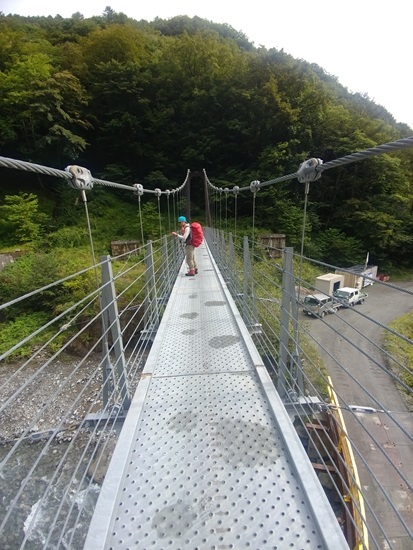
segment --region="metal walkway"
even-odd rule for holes
[[[330,505],[285,409],[205,243],[197,251],[199,275],[186,278],[183,264],[154,342],[105,478],[86,540],[85,549],[237,549],[349,549]]]

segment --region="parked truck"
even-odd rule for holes
[[[345,307],[350,307],[358,304],[362,304],[368,296],[368,294],[364,292],[357,288],[347,287],[343,287],[336,290],[333,295],[335,300],[341,303]]]
[[[306,315],[322,318],[327,314],[335,313],[339,309],[343,307],[343,303],[334,299],[330,296],[319,293],[314,293],[316,294],[309,295],[304,298],[303,311]]]

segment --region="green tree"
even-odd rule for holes
[[[349,267],[358,263],[364,259],[366,253],[363,247],[361,240],[348,236],[343,232],[333,228],[326,230],[314,237],[314,241],[319,252],[315,257],[324,261],[330,264],[342,267]]]
[[[2,100],[0,104],[0,144],[7,147],[14,145],[27,161],[34,157],[38,160],[52,154],[58,159],[76,158],[79,152],[86,148],[86,140],[78,134],[78,130],[90,127],[89,123],[82,117],[82,106],[86,104],[86,98],[84,90],[78,79],[67,71],[56,72],[49,57],[41,52],[15,59],[7,70],[0,72],[0,96]]]
[[[44,230],[45,226],[48,221],[48,217],[43,213],[39,212],[39,208],[38,197],[32,193],[25,193],[21,192],[16,195],[6,195],[4,202],[6,203],[0,206],[0,225],[3,234],[10,244],[18,244],[36,241]]]
[[[198,18],[178,17],[170,20],[134,21],[108,7],[101,16],[83,20],[79,13],[69,18],[0,16],[0,145],[3,155],[60,167],[74,163],[89,167],[94,176],[122,183],[145,182],[145,186],[156,187],[156,174],[163,174],[171,182],[180,182],[188,170],[206,170],[209,177],[226,187],[243,186],[256,179],[264,181],[296,171],[303,160],[316,156],[325,162],[412,134],[406,125],[396,124],[391,114],[364,95],[351,93],[319,66],[296,59],[282,51],[253,46],[244,35],[225,25],[220,25]],[[382,261],[412,264],[413,204],[412,195],[413,151],[403,151],[324,171],[321,179],[311,184],[306,231],[306,249],[327,254],[338,240],[348,253],[359,245]],[[303,185],[293,180],[274,186],[268,194],[261,190],[257,198],[256,225],[287,234],[287,243],[300,244],[303,203]],[[60,204],[56,194],[56,230],[76,223],[77,210],[70,203]],[[251,197],[245,192],[237,198],[239,221],[251,226]],[[129,228],[114,215],[115,205],[108,215],[115,221],[106,224],[105,240],[109,241],[113,232],[127,236]],[[74,233],[61,232],[50,243],[79,242]],[[194,194],[194,208],[202,208],[202,196]],[[91,201],[91,211],[99,206],[96,196]]]

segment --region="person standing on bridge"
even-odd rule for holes
[[[172,235],[176,236],[182,243],[185,243],[186,258],[186,262],[188,266],[188,272],[184,275],[189,276],[195,276],[198,272],[195,256],[195,248],[191,241],[191,227],[187,220],[185,216],[180,216],[178,219],[178,223],[180,227],[179,233],[177,232],[172,232]]]

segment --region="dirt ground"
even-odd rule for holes
[[[92,355],[84,361],[78,356],[65,355],[48,363],[49,358],[43,354],[27,364],[6,363],[0,366],[0,407],[6,406],[0,414],[0,442],[5,442],[22,436],[54,430],[58,430],[57,438],[70,438],[70,431],[74,430],[88,414],[102,410],[102,375],[100,366],[101,354]]]
[[[5,409],[0,413],[0,440],[5,441],[19,437],[27,430],[31,433],[42,432],[55,429],[64,430],[74,429],[81,421],[90,409],[97,410],[101,405],[101,397],[99,393],[101,378],[96,368],[100,358],[92,357],[80,365],[80,358],[68,356],[58,359],[47,364],[47,357],[43,355],[38,357],[25,366],[21,364],[9,363],[0,366],[0,406],[6,405]]]

